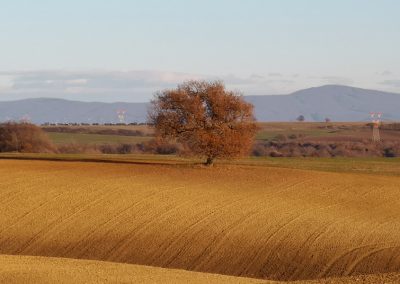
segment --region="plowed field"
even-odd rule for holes
[[[219,165],[211,169],[176,166],[37,161],[0,160],[0,254],[46,256],[109,261],[275,280],[297,280],[377,273],[400,272],[400,177],[375,174],[339,173],[258,166]]]

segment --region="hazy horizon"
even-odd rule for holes
[[[6,99],[0,99],[0,102],[7,102],[27,100],[36,99],[57,99],[64,100],[81,102],[88,103],[149,103],[152,98],[150,96],[148,100],[138,101],[133,101],[125,100],[127,101],[119,100],[113,100],[111,95],[102,100],[100,99],[92,99],[96,96],[88,96],[76,99],[67,97],[47,96],[34,96],[30,97],[11,99],[10,100]],[[372,89],[367,89],[354,86],[341,85],[335,84],[327,84],[325,85],[317,86],[313,86],[308,88],[302,89],[297,90],[293,92],[281,94],[276,94],[256,95],[246,94],[242,92],[244,96],[248,97],[277,96],[287,96],[292,95],[298,92],[305,91],[313,89],[317,89],[325,87],[336,87],[353,88],[363,90],[374,91],[393,94],[398,94],[400,97],[400,92],[390,92],[382,90]],[[325,95],[322,92],[321,95]]]
[[[161,0],[139,1],[100,1],[88,0],[55,1],[41,0],[35,1],[5,0],[0,11],[0,23],[2,52],[0,56],[0,101],[37,97],[51,97],[85,101],[116,101],[139,102],[148,101],[156,91],[177,86],[180,82],[192,79],[223,80],[229,89],[240,90],[246,95],[267,95],[288,94],[297,90],[329,84],[337,84],[391,92],[400,93],[400,37],[399,1],[391,0],[376,1],[370,0],[341,0],[328,3],[316,0],[288,1],[245,1],[191,1],[175,0],[166,2]]]

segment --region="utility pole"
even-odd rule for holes
[[[117,110],[117,115],[120,123],[125,123],[125,120],[126,110]]]
[[[19,144],[18,135],[15,133],[10,134],[12,135],[12,139],[15,143],[15,147],[17,154],[19,151]]]
[[[372,141],[375,142],[380,142],[381,140],[379,126],[380,128],[382,113],[374,112],[372,112],[370,113],[371,117],[373,130],[372,137]]]

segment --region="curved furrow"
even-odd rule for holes
[[[131,245],[131,241],[133,240],[143,233],[148,231],[152,232],[151,228],[156,224],[162,224],[166,221],[171,218],[172,212],[179,212],[183,208],[187,207],[187,205],[195,202],[195,200],[202,200],[201,194],[194,199],[188,199],[183,202],[176,200],[175,207],[173,204],[169,204],[169,208],[161,212],[158,212],[150,219],[138,226],[134,226],[134,229],[130,231],[130,232],[122,242],[118,242],[118,244],[114,246],[113,251],[110,255],[110,259],[117,260],[116,256],[123,254],[123,251],[127,249],[127,247]],[[180,187],[174,189],[175,191],[184,188]]]
[[[0,197],[6,206],[0,206],[0,252],[118,261],[218,273],[280,280],[295,279],[315,279],[321,276],[337,276],[362,273],[388,272],[399,269],[400,222],[395,218],[400,215],[398,184],[400,177],[345,174],[260,167],[223,166],[217,165],[214,169],[122,164],[71,163],[38,161],[14,161],[0,162],[0,171],[8,188],[0,186]],[[12,169],[27,169],[26,174],[5,170],[8,163]]]
[[[364,260],[373,255],[379,253],[383,251],[397,249],[398,252],[397,255],[400,253],[400,246],[399,244],[392,246],[386,246],[387,245],[389,244],[385,243],[385,246],[386,247],[377,248],[370,251],[367,251],[366,253],[359,256],[348,266],[344,272],[344,275],[348,276],[349,275],[353,275],[356,269]],[[400,269],[400,265],[399,264],[398,269]]]
[[[99,190],[97,191],[100,192],[96,198],[86,203],[84,201],[80,200],[76,203],[74,207],[69,208],[72,212],[65,216],[61,216],[57,217],[52,221],[45,227],[44,227],[36,233],[23,245],[19,249],[16,253],[18,254],[22,254],[30,248],[33,245],[40,240],[46,240],[47,236],[58,229],[63,227],[65,222],[69,220],[78,215],[78,214],[87,210],[94,204],[101,202],[105,195]],[[111,194],[109,192],[106,196]]]
[[[100,230],[102,228],[106,228],[102,233],[102,238],[106,240],[108,239],[109,234],[116,231],[127,224],[132,220],[132,215],[126,215],[123,219],[122,217],[124,214],[135,209],[154,198],[159,194],[164,193],[168,191],[172,191],[176,190],[180,188],[168,188],[162,190],[158,190],[148,195],[136,202],[130,205],[113,217],[109,219],[104,223],[97,227],[92,231],[90,233],[95,236],[95,232]],[[115,249],[121,244],[126,241],[125,237],[129,236],[129,233],[125,233],[124,235],[115,240],[116,242],[111,244],[112,247],[104,251],[104,255],[107,255],[107,261],[111,258],[110,256]],[[91,248],[89,247],[82,247],[80,251],[79,257],[84,257]],[[82,239],[81,244],[88,242],[88,237]],[[145,225],[147,222],[147,220],[143,220],[140,224]],[[78,247],[78,242],[74,248]],[[106,226],[108,223],[110,226]],[[73,250],[71,247],[71,253]]]
[[[279,232],[289,225],[307,215],[318,216],[320,211],[324,210],[332,209],[339,206],[341,207],[345,204],[350,204],[354,202],[353,200],[341,200],[341,201],[328,205],[323,205],[318,207],[312,206],[307,210],[300,213],[293,218],[289,220],[284,220],[285,223],[280,225],[280,226],[273,234],[269,236],[267,240],[263,242],[263,244],[257,252],[256,256],[254,256],[252,261],[250,261],[244,271],[241,275],[248,275],[250,268],[253,267],[256,262],[269,263],[272,257],[271,253],[276,253],[280,247],[285,247],[284,244],[286,239],[290,240],[291,236],[289,235],[280,240],[273,237],[278,236],[285,236]],[[295,257],[291,258],[291,262],[295,262],[295,259],[299,257],[300,251],[306,247],[311,247],[313,243],[325,233],[332,224],[327,224],[321,232],[315,236],[314,241],[310,242],[310,238],[313,234],[310,235],[303,244],[298,243],[298,249]],[[272,241],[274,239],[273,243],[276,244],[272,247],[268,247],[267,243]],[[264,260],[260,261],[261,255],[265,255]],[[334,222],[339,222],[345,220],[336,218],[337,220]],[[301,279],[297,273],[294,279]],[[270,253],[265,253],[267,249]],[[340,185],[335,188],[339,189]],[[292,277],[288,278],[292,280]],[[340,188],[343,190],[343,187]],[[334,189],[330,189],[330,191]],[[336,211],[332,211],[336,213]],[[279,244],[283,243],[283,245]]]
[[[205,228],[198,226],[202,223],[217,215],[217,211],[220,215],[222,209],[226,210],[235,206],[235,204],[245,208],[248,206],[242,202],[248,202],[253,199],[260,200],[260,193],[258,192],[252,194],[248,194],[244,197],[225,204],[217,208],[213,208],[213,211],[202,218],[199,222],[195,222],[194,226],[190,226],[190,230],[188,229],[178,235],[178,238],[174,238],[174,243],[176,244],[182,241],[186,241],[180,247],[175,254],[171,255],[170,259],[166,262],[168,266],[176,259],[180,256],[183,250],[188,248],[193,241],[185,232],[190,232],[193,237],[201,233]],[[274,197],[282,196],[285,193],[290,192],[294,188],[299,185],[304,184],[310,180],[304,181],[304,180],[299,182],[288,184],[290,185],[285,184],[284,186],[281,184],[282,189],[275,191],[270,191],[262,193],[263,198]],[[259,207],[255,208],[254,206],[258,203],[256,202],[252,204],[252,211],[254,211],[253,215],[255,216],[264,212],[257,210],[260,208],[264,208],[263,204],[259,204]],[[173,249],[178,249],[173,245],[171,243],[170,248]],[[198,229],[194,230],[197,225]],[[210,226],[210,222],[206,225]],[[163,251],[166,252],[166,250]]]
[[[337,263],[338,265],[342,260],[342,264],[347,265],[349,261],[343,260],[345,259],[349,256],[350,256],[356,253],[357,251],[376,246],[376,245],[375,245],[370,244],[366,245],[354,247],[349,250],[337,255],[333,258],[325,265],[323,270],[319,273],[318,278],[323,278],[330,274],[329,273]],[[347,276],[349,275],[345,275],[343,276]]]
[[[80,240],[78,240],[74,243],[72,243],[66,247],[67,251],[70,252],[74,251],[77,248],[83,243],[96,234],[96,232],[100,231],[108,225],[113,225],[117,227],[121,225],[118,221],[124,214],[133,209],[136,205],[145,201],[155,195],[159,193],[159,191],[155,191],[157,192],[152,192],[152,193],[145,196],[137,202],[129,204],[128,206],[116,212],[116,214],[111,217],[107,216],[107,219],[101,223],[97,225],[90,231],[86,233],[81,235]]]

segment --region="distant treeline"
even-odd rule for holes
[[[92,154],[166,154],[164,155],[173,154],[185,154],[185,149],[181,146],[177,144],[173,143],[164,142],[156,139],[149,141],[140,143],[132,144],[123,143],[117,144],[85,144],[71,143],[57,146],[57,152],[65,154],[85,154],[83,153]]]
[[[132,136],[150,136],[152,135],[141,130],[133,129],[110,128],[96,128],[80,127],[58,126],[43,126],[42,128],[45,132],[68,133],[91,134],[109,135]]]
[[[259,142],[254,145],[251,154],[252,156],[265,157],[400,157],[400,142],[388,142],[374,143],[367,141],[362,142],[337,142],[333,143],[317,142]],[[135,144],[108,144],[98,145],[68,144],[58,146],[58,152],[63,153],[92,153],[115,154],[132,154],[136,153],[157,154],[172,154],[183,155],[189,153],[181,145],[153,140]]]
[[[345,141],[333,142],[301,142],[297,141],[287,142],[272,141],[266,142],[258,142],[253,147],[252,155],[257,156],[282,157],[400,157],[400,141],[384,141],[377,143],[368,140],[352,142]]]
[[[177,143],[163,141],[156,138],[146,142],[131,144],[83,144],[71,143],[56,146],[52,143],[43,129],[35,125],[27,123],[4,123],[0,125],[0,152],[44,153],[73,153],[77,154],[90,153],[119,154],[145,153],[150,154],[172,154],[183,155],[188,154],[188,149]],[[289,139],[266,141],[259,141],[254,144],[250,154],[254,156],[271,157],[400,157],[400,141],[383,141],[376,144],[370,140],[356,141],[336,141],[338,142],[304,141],[298,140],[296,136]],[[101,129],[95,130],[98,134],[103,134],[118,133],[118,135],[138,136],[143,135],[151,135],[143,133],[139,130],[134,130],[114,129],[110,128],[105,130]],[[87,133],[88,129],[72,128],[64,127],[62,130],[57,127],[49,127],[56,132],[66,132],[68,131],[76,133],[80,131]],[[388,129],[397,130],[400,124],[386,124]]]
[[[79,123],[51,123],[47,122],[40,125],[43,126],[126,126],[131,125],[129,126],[146,125],[150,125],[149,123],[145,123],[141,122],[140,123],[136,122],[126,123],[83,123],[85,122]]]
[[[386,130],[393,130],[400,131],[400,123],[388,123],[390,124],[385,123],[380,126],[381,129]]]

